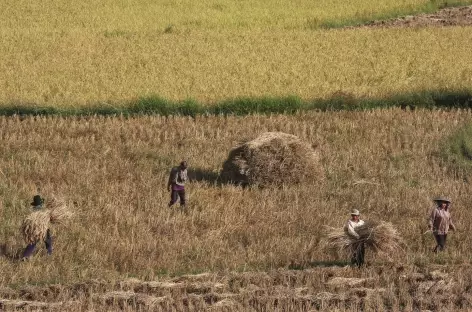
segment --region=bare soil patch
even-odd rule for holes
[[[357,27],[389,28],[392,27],[427,27],[431,26],[433,27],[456,26],[468,26],[472,25],[472,6],[466,6],[462,7],[455,7],[445,8],[435,13],[429,14],[422,14],[411,16],[407,16],[381,21],[373,21]]]

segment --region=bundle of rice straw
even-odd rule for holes
[[[48,202],[47,208],[50,210],[50,220],[52,224],[63,224],[67,221],[72,218],[73,214],[73,213],[63,199],[55,197],[52,197]]]
[[[35,211],[28,215],[23,222],[21,229],[25,240],[28,244],[37,242],[45,238],[47,231],[51,224],[62,224],[71,218],[73,214],[63,200],[53,197],[51,201],[48,204],[48,208],[43,208],[40,210]]]
[[[297,137],[290,134],[279,132],[266,132],[252,140],[241,144],[231,150],[226,161],[224,162],[220,178],[222,182],[229,182],[242,185],[257,185],[261,186],[291,184],[314,180],[319,178],[322,172],[318,154],[310,144],[301,140]]]
[[[37,242],[44,239],[46,235],[47,230],[50,224],[50,218],[51,218],[49,210],[43,209],[45,210],[41,210],[35,211],[25,218],[23,222],[21,231],[22,231],[25,240],[28,244]]]
[[[361,236],[357,239],[347,234],[344,228],[339,228],[325,227],[325,242],[328,248],[337,249],[338,251],[350,254],[358,248],[361,243],[364,243],[365,247],[370,249],[375,253],[380,254],[389,258],[393,255],[402,250],[402,239],[399,233],[391,223],[382,221],[378,222],[374,221],[366,221],[363,225],[356,228],[355,231]]]

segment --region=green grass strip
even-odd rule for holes
[[[143,97],[122,105],[114,106],[107,104],[97,104],[93,106],[71,108],[45,107],[35,106],[31,104],[25,105],[14,103],[0,105],[0,116],[26,115],[39,116],[47,115],[70,116],[115,115],[133,116],[138,115],[186,116],[209,115],[237,115],[241,116],[253,114],[292,114],[296,112],[313,110],[320,111],[336,111],[345,110],[350,111],[397,107],[414,109],[419,108],[433,109],[438,108],[472,108],[472,91],[466,90],[464,91],[428,91],[398,95],[386,98],[356,98],[349,94],[338,93],[327,99],[316,99],[305,101],[295,96],[280,97],[242,98],[227,100],[211,105],[205,105],[191,99],[176,102],[167,100],[158,96]]]

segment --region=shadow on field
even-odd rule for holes
[[[8,259],[8,260],[15,261],[20,259],[23,251],[23,247],[14,246],[16,247],[14,247],[7,243],[0,243],[0,257],[4,257]]]
[[[41,106],[37,103],[17,101],[6,103],[0,103],[0,116],[19,116],[21,120],[29,116],[47,116],[51,115],[62,116],[123,116],[146,115],[174,116],[221,115],[235,115],[242,116],[254,114],[291,114],[301,111],[319,110],[324,111],[340,111],[347,110],[352,111],[378,108],[399,107],[404,109],[427,108],[432,109],[440,107],[451,108],[472,108],[472,92],[468,90],[446,90],[426,89],[424,90],[401,93],[388,97],[383,96],[379,98],[373,97],[367,98],[354,96],[353,94],[337,91],[327,98],[316,98],[304,100],[295,96],[267,97],[242,97],[228,100],[224,100],[213,105],[209,105],[191,100],[175,101],[156,96],[141,97],[137,100],[125,101],[120,105],[116,106],[105,105],[97,103],[82,107],[62,108],[51,106]]]
[[[199,168],[189,168],[188,171],[188,177],[190,181],[207,182],[211,184],[215,184],[220,185],[221,183],[219,179],[219,173],[205,169]]]
[[[200,168],[188,168],[188,177],[190,181],[206,182],[215,186],[219,186],[228,185],[238,186],[244,188],[248,187],[249,185],[238,182],[229,181],[224,179],[220,176],[219,172],[212,171]]]
[[[315,261],[311,262],[296,263],[292,262],[288,268],[294,270],[301,270],[314,267],[343,267],[351,265],[351,263],[347,261]]]

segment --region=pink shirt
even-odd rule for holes
[[[440,235],[446,235],[450,227],[453,230],[455,230],[455,227],[452,221],[451,215],[450,215],[449,211],[443,209],[439,207],[435,207],[432,211],[429,218],[429,225],[431,229],[432,227],[433,233]]]
[[[177,191],[181,191],[185,189],[184,185],[172,184],[172,190]]]

